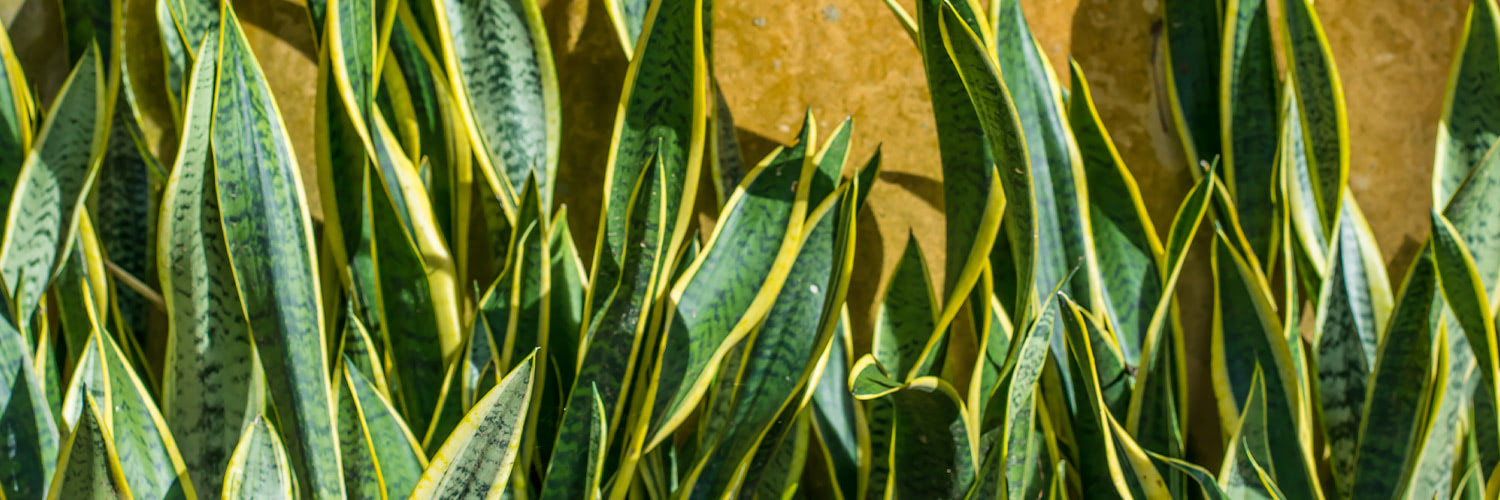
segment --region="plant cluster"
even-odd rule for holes
[[[910,241],[878,302],[868,350],[857,346],[847,307],[859,215],[880,169],[880,153],[850,169],[851,120],[825,133],[809,113],[795,141],[752,165],[742,157],[729,110],[713,79],[711,0],[605,0],[629,67],[614,123],[594,251],[580,252],[557,192],[559,149],[568,142],[548,36],[536,0],[307,0],[308,21],[317,37],[316,179],[304,179],[284,121],[232,3],[221,0],[60,0],[71,73],[43,112],[5,34],[0,32],[0,285],[0,499],[177,498],[1493,498],[1500,490],[1500,354],[1491,299],[1500,270],[1500,230],[1488,205],[1500,196],[1500,121],[1489,117],[1500,97],[1500,13],[1494,0],[1473,0],[1456,55],[1434,156],[1432,233],[1393,294],[1379,248],[1348,186],[1350,141],[1342,87],[1326,36],[1310,0],[1170,0],[1164,4],[1163,87],[1195,181],[1162,238],[1101,120],[1078,63],[1065,90],[1028,28],[1019,0],[885,1],[921,53],[941,148],[946,240],[943,283],[934,284],[919,246]],[[1214,294],[1211,331],[1184,330],[1174,298],[1188,252],[1209,253]],[[172,147],[152,149],[141,127],[150,102],[167,102]],[[1190,379],[1188,337],[1209,339],[1212,377]],[[1191,440],[1214,441],[1226,450],[1216,474],[1191,460]],[[1214,410],[1224,433],[1188,432],[1189,408]],[[162,67],[130,67],[125,51],[161,47]],[[710,226],[694,213],[705,174],[716,202]],[[150,9],[156,22],[142,28],[126,22],[126,9]],[[1211,383],[1214,402],[1190,401],[1191,383]],[[949,348],[957,336],[969,336],[978,352]]]

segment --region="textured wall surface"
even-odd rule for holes
[[[830,130],[847,115],[856,120],[851,164],[862,164],[879,145],[883,148],[886,170],[872,191],[871,210],[860,218],[859,254],[850,303],[860,332],[867,331],[869,307],[910,233],[924,248],[935,279],[942,280],[943,218],[937,143],[920,60],[913,44],[880,0],[717,0],[715,7],[714,68],[739,125],[742,145],[751,162],[794,136],[805,108],[815,111],[821,130]],[[1320,0],[1316,5],[1329,36],[1346,91],[1352,144],[1351,185],[1375,232],[1396,283],[1427,230],[1432,150],[1452,53],[1468,2],[1464,0],[1392,0],[1373,5],[1356,0]],[[1167,128],[1154,78],[1161,0],[1022,0],[1034,32],[1056,68],[1065,69],[1068,56],[1077,59],[1088,75],[1103,120],[1138,182],[1158,228],[1165,228],[1190,181],[1175,135]],[[600,0],[541,0],[561,80],[565,133],[558,199],[568,204],[583,249],[590,252],[601,192],[600,181],[625,63]],[[235,2],[272,84],[305,170],[312,169],[314,38],[299,0],[239,0]],[[61,82],[54,0],[0,0],[0,11],[27,67],[45,91]],[[1206,253],[1198,250],[1191,258],[1183,286],[1183,322],[1195,352],[1205,352],[1211,295]],[[150,0],[126,0],[132,23],[149,19]],[[132,50],[132,64],[149,65],[149,50]],[[701,206],[711,206],[712,188],[703,190]]]

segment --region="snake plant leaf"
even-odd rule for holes
[[[863,485],[857,498],[887,498],[894,494],[895,477],[892,473],[892,433],[894,429],[895,416],[893,403],[886,399],[873,399],[864,402],[869,438],[869,459],[861,461],[861,475]]]
[[[338,355],[342,358],[346,369],[357,372],[374,387],[376,392],[389,398],[390,391],[387,385],[384,367],[375,345],[368,332],[354,312],[352,302],[345,299],[345,321],[338,351]]]
[[[913,234],[909,233],[905,249],[898,261],[880,301],[876,306],[876,316],[871,346],[872,353],[882,366],[901,374],[912,372],[922,375],[936,375],[941,368],[941,354],[947,351],[943,345],[925,358],[922,350],[934,330],[939,308],[925,258]]]
[[[404,498],[413,490],[427,464],[417,440],[389,402],[378,390],[376,386],[359,371],[349,369],[355,361],[344,355],[339,396],[339,426],[346,490],[361,498]]]
[[[156,0],[154,10],[162,45],[166,68],[167,95],[171,103],[179,112],[186,107],[186,96],[190,86],[191,71],[202,54],[211,53],[202,51],[203,40],[216,35],[219,30],[218,24],[220,20],[219,2],[212,0]],[[175,116],[181,125],[181,114]]]
[[[773,461],[777,453],[766,450],[788,445],[784,442],[799,424],[791,424],[815,390],[823,353],[829,348],[846,294],[853,261],[854,197],[845,185],[815,210],[797,251],[797,258],[759,330],[748,336],[738,376],[734,380],[734,407],[710,451],[704,453],[681,487],[685,492],[703,489],[710,499],[738,489],[753,489],[755,482],[774,478],[775,473],[763,470],[762,461]]]
[[[161,405],[185,461],[194,465],[190,471],[194,484],[207,495],[222,490],[222,472],[238,441],[238,434],[263,396],[253,390],[258,373],[253,344],[230,264],[221,221],[208,134],[188,134],[179,142],[175,163],[162,196],[157,236],[156,263],[169,320]],[[200,57],[193,66],[182,124],[187,130],[202,130],[211,121],[217,57]],[[218,33],[205,37],[199,52],[217,54]]]
[[[813,160],[816,165],[817,171],[812,180],[813,184],[810,189],[808,199],[809,205],[816,206],[832,195],[842,179],[842,175],[848,155],[853,127],[853,117],[844,119],[829,135],[826,143],[814,156]]]
[[[994,383],[983,396],[984,407],[977,411],[981,441],[976,443],[977,451],[988,457],[993,456],[1007,464],[1030,461],[1034,444],[1034,424],[1038,412],[1043,410],[1037,399],[1037,386],[1047,361],[1053,321],[1059,316],[1052,311],[1057,307],[1057,294],[1055,288],[1042,307],[1041,313],[1029,327],[1023,337],[1013,339],[1011,349],[1000,369],[996,371]],[[1026,483],[1017,473],[1025,473],[1024,469],[1009,470],[1009,466],[1002,474],[1004,491],[1010,496],[1026,495]]]
[[[381,21],[377,19],[376,6],[377,0],[329,0],[326,6],[326,41],[331,75],[351,122],[369,150],[374,151],[370,131],[374,124],[376,86],[380,80],[379,56],[384,50],[378,39]]]
[[[1213,383],[1221,419],[1228,429],[1247,406],[1260,372],[1265,388],[1265,420],[1270,427],[1283,430],[1298,429],[1303,415],[1301,396],[1288,345],[1282,336],[1281,324],[1271,304],[1270,291],[1261,274],[1254,270],[1222,231],[1217,231],[1212,262],[1216,281],[1212,345]],[[1267,444],[1270,469],[1283,490],[1298,498],[1319,498],[1321,493],[1309,451],[1300,440],[1276,440]],[[1263,372],[1258,367],[1267,367]]]
[[[686,236],[699,181],[704,148],[709,86],[704,23],[704,3],[700,0],[662,0],[650,12],[632,56],[618,110],[604,180],[605,190],[590,279],[589,318],[602,311],[606,295],[618,285],[624,262],[626,229],[634,182],[648,165],[657,164],[667,179],[663,203],[667,213],[662,222],[667,242],[663,247],[665,257],[674,255]],[[675,268],[668,257],[665,269]],[[601,386],[605,394],[613,392]]]
[[[69,63],[74,64],[81,60],[91,45],[96,45],[101,60],[107,61],[112,67],[114,47],[112,40],[116,34],[114,28],[117,13],[122,7],[120,0],[60,0],[58,6]],[[106,71],[114,72],[113,68]]]
[[[1265,0],[1226,0],[1220,76],[1219,101],[1224,170],[1223,174],[1244,232],[1250,243],[1251,252],[1261,262],[1268,262],[1275,253],[1277,222],[1276,207],[1273,197],[1275,182],[1274,170],[1277,139],[1278,87],[1269,14],[1269,3]]]
[[[631,197],[627,241],[622,280],[590,322],[586,343],[578,365],[578,374],[567,396],[566,408],[581,408],[596,397],[602,401],[607,428],[613,437],[624,420],[624,409],[629,403],[626,391],[640,369],[638,363],[643,345],[652,345],[646,340],[647,309],[665,287],[661,282],[668,232],[664,231],[668,204],[665,169],[653,162],[642,171]],[[554,452],[547,466],[545,478],[541,486],[542,496],[552,498],[577,498],[588,494],[587,455]],[[553,450],[585,448],[593,431],[592,418],[580,412],[564,412]]]
[[[1487,104],[1500,99],[1500,85],[1495,84],[1496,75],[1500,73],[1500,10],[1494,0],[1471,0],[1449,77],[1436,142],[1433,178],[1433,202],[1435,206],[1443,207],[1500,137],[1500,123],[1487,112]]]
[[[28,325],[55,270],[64,255],[63,249],[72,239],[85,198],[97,174],[108,136],[110,109],[98,48],[86,49],[58,94],[25,161],[14,178],[14,191],[6,190],[7,219],[0,254],[0,271],[15,303],[13,320],[19,325]],[[31,337],[27,336],[25,345],[31,346]]]
[[[0,188],[7,200],[14,185],[15,177],[32,145],[34,112],[32,98],[20,62],[7,34],[0,34]]]
[[[61,332],[67,350],[65,358],[70,371],[79,358],[94,328],[94,323],[88,302],[95,304],[105,304],[109,302],[108,283],[103,254],[89,214],[84,213],[80,215],[79,228],[68,256],[52,286],[58,317],[57,327]]]
[[[1317,372],[1319,404],[1325,439],[1330,449],[1329,462],[1338,490],[1348,492],[1354,472],[1354,457],[1369,378],[1374,368],[1380,335],[1390,316],[1392,299],[1383,261],[1370,230],[1352,197],[1345,202],[1329,258],[1331,265],[1317,300],[1313,345],[1313,362]]]
[[[342,497],[343,491],[327,365],[326,346],[310,219],[299,170],[287,134],[266,81],[232,9],[226,8],[223,16],[215,96],[212,141],[215,184],[232,271],[266,375],[267,387],[282,423],[281,430],[304,497]]]
[[[1140,366],[1140,354],[1153,318],[1147,315],[1167,296],[1163,289],[1165,273],[1161,266],[1162,246],[1144,204],[1135,178],[1126,167],[1098,114],[1084,72],[1075,60],[1070,60],[1072,87],[1068,104],[1068,122],[1076,139],[1087,187],[1099,196],[1090,196],[1087,205],[1090,216],[1091,237],[1098,263],[1100,285],[1105,301],[1097,308],[1113,327],[1126,362],[1133,366]]]
[[[1279,157],[1284,194],[1283,204],[1291,223],[1292,232],[1287,234],[1288,244],[1297,252],[1299,259],[1311,265],[1299,268],[1302,279],[1309,289],[1322,289],[1318,283],[1326,277],[1332,245],[1331,241],[1338,238],[1337,234],[1324,234],[1311,171],[1312,166],[1304,132],[1302,111],[1295,96],[1295,86],[1287,81],[1284,92]]]
[[[1219,486],[1216,479],[1212,473],[1195,464],[1187,461],[1153,453],[1147,452],[1151,459],[1180,472],[1194,481],[1203,497],[1209,500],[1226,500],[1230,498]]]
[[[895,408],[891,453],[896,497],[917,497],[929,496],[955,498],[965,495],[974,479],[977,459],[974,447],[976,440],[974,423],[970,419],[960,396],[947,382],[935,377],[922,377],[912,381],[891,395]]]
[[[296,498],[296,485],[293,481],[293,470],[286,450],[274,425],[264,415],[256,415],[245,428],[224,473],[224,487],[221,498],[228,500],[253,499],[266,499],[289,500]]]
[[[936,0],[922,0],[917,6],[919,38],[934,106],[944,177],[947,247],[943,305],[938,324],[944,330],[978,279],[999,232],[1003,216],[1017,275],[1017,299],[1012,310],[1027,310],[1034,267],[1036,206],[1031,188],[1030,171],[1020,120],[984,42],[974,33],[974,27],[965,21],[975,16],[967,2],[959,6]]]
[[[451,498],[497,498],[508,482],[521,440],[523,424],[530,404],[535,373],[533,356],[527,356],[471,409],[433,457],[411,495],[412,499]]]
[[[1276,476],[1269,477],[1260,463],[1272,463],[1270,429],[1274,424],[1269,421],[1269,396],[1258,362],[1254,370],[1243,414],[1239,419],[1228,447],[1228,452],[1219,475],[1219,485],[1230,498],[1263,498],[1268,499],[1283,498],[1275,483]]]
[[[1306,143],[1307,169],[1316,208],[1320,216],[1322,232],[1331,238],[1340,210],[1349,176],[1349,138],[1342,83],[1324,29],[1310,0],[1290,0],[1281,4],[1281,20],[1291,78]]]
[[[120,458],[114,447],[114,441],[107,425],[92,397],[86,397],[87,409],[68,439],[62,453],[58,458],[58,467],[47,496],[48,500],[63,499],[106,499],[133,498],[122,471]]]
[[[1055,283],[1081,262],[1082,268],[1062,290],[1090,309],[1100,293],[1098,264],[1092,236],[1086,175],[1079,147],[1069,129],[1067,111],[1061,100],[1061,90],[1050,64],[1033,37],[1019,1],[1001,3],[994,22],[998,71],[1017,116],[1029,161],[1032,192],[1035,202],[1037,246],[1034,284],[1039,284],[1035,293],[1043,293],[1047,285]],[[1053,342],[1054,353],[1060,361],[1068,359],[1059,335]]]
[[[1190,164],[1195,165],[1214,162],[1221,154],[1220,86],[1221,24],[1224,19],[1223,1],[1167,0],[1163,7],[1163,38],[1162,42],[1168,105],[1175,128]]]
[[[469,220],[473,193],[469,188],[473,173],[465,133],[452,103],[452,91],[440,61],[424,38],[409,4],[402,3],[396,7],[397,18],[391,29],[387,60],[382,66],[382,91],[397,95],[397,89],[404,89],[404,97],[392,97],[391,102],[406,103],[409,109],[403,112],[404,118],[388,117],[389,123],[406,124],[396,127],[404,131],[415,126],[415,132],[402,133],[402,148],[415,164],[426,160],[431,167],[426,175],[427,187],[439,228],[448,239],[450,248],[461,249],[460,242],[467,242],[469,225],[455,222]],[[460,265],[460,276],[465,275],[466,266]]]
[[[1111,407],[1111,400],[1120,402],[1128,389],[1124,387],[1127,377],[1116,349],[1093,317],[1068,297],[1064,297],[1065,308],[1061,311],[1070,357],[1069,369],[1074,371],[1074,400],[1079,403],[1073,419],[1072,430],[1079,445],[1078,465],[1086,494],[1104,494],[1111,487],[1122,497],[1162,498],[1169,496],[1166,483],[1140,447],[1117,422],[1113,414],[1121,412]]]
[[[354,125],[332,74],[332,60],[320,56],[317,74],[315,129],[319,198],[323,208],[323,235],[347,291],[364,324],[382,348],[385,342],[379,309],[371,251],[374,237],[370,224],[369,201],[364,197],[366,178],[370,170],[370,156],[358,127]]]
[[[108,430],[123,477],[134,497],[145,499],[168,499],[195,498],[194,488],[171,431],[145,387],[112,337],[95,322],[94,332],[85,348],[85,354],[71,378],[69,391],[63,410],[63,421],[75,428],[81,418],[88,399],[103,401],[107,406],[98,417]]]
[[[475,146],[481,172],[493,191],[501,195],[507,212],[511,212],[527,175],[535,175],[542,193],[543,206],[550,208],[555,187],[561,124],[557,78],[551,50],[538,3],[534,0],[443,0],[433,6],[442,44],[441,49],[448,71],[447,77],[455,91],[454,96],[471,144]]]
[[[365,179],[370,221],[373,234],[371,251],[376,288],[376,307],[381,320],[386,355],[394,361],[390,375],[396,403],[406,421],[424,432],[430,427],[440,394],[432,389],[441,386],[446,366],[440,333],[443,311],[438,298],[437,284],[429,281],[430,273],[411,234],[407,232],[394,205],[392,192],[400,190],[399,180],[387,178],[383,172],[372,169]],[[408,200],[419,204],[426,200]]]
[[[846,386],[852,363],[850,354],[853,350],[848,310],[845,304],[835,330],[828,356],[823,361],[822,374],[817,383],[812,396],[812,417],[813,446],[825,465],[829,488],[837,499],[858,498],[865,477],[861,473],[861,456],[867,457],[870,452],[866,414],[849,393]]]
[[[550,359],[549,364],[557,371],[560,382],[558,388],[564,392],[570,388],[578,370],[578,362],[583,341],[581,328],[588,275],[579,256],[569,224],[567,207],[562,205],[548,225],[550,231],[548,246],[552,251],[549,273],[552,285],[549,300],[548,331]]]
[[[646,450],[654,447],[674,431],[696,406],[715,376],[713,369],[719,366],[732,347],[746,337],[771,307],[794,265],[804,232],[804,220],[816,164],[808,153],[817,136],[815,120],[808,114],[796,145],[776,151],[749,173],[727,205],[704,249],[671,291],[655,378]]]
[[[1497,362],[1500,358],[1496,353],[1494,324],[1487,292],[1476,268],[1475,260],[1457,229],[1444,217],[1435,210],[1432,214],[1432,252],[1440,289],[1447,306],[1453,313],[1469,342],[1487,385],[1494,387],[1497,382]]]
[[[652,0],[605,0],[606,9],[627,58],[631,57],[643,31]]]
[[[748,170],[744,156],[739,143],[732,113],[716,79],[713,79],[713,92],[715,99],[711,124],[713,131],[709,138],[709,160],[712,167],[712,177],[720,210],[726,204],[736,188],[744,178]],[[609,0],[626,3],[646,0]]]
[[[1353,496],[1399,491],[1404,474],[1413,458],[1420,433],[1425,433],[1425,421],[1435,393],[1440,397],[1441,388],[1433,378],[1434,350],[1440,356],[1446,351],[1437,342],[1438,333],[1432,318],[1440,311],[1441,303],[1436,302],[1438,287],[1435,267],[1430,251],[1424,251],[1415,260],[1408,271],[1390,320],[1378,348],[1360,421],[1360,437],[1355,453],[1354,477],[1349,480]]]
[[[0,302],[0,392],[0,438],[0,493],[9,498],[35,498],[44,497],[57,463],[59,442],[58,423],[49,407],[38,372],[34,368],[34,359],[23,332],[14,326],[9,303]]]
[[[811,432],[809,412],[804,410],[796,416],[789,436],[775,447],[765,468],[758,471],[758,481],[753,491],[756,498],[783,498],[797,494],[800,490],[805,467],[807,463]],[[767,448],[763,444],[762,451]]]
[[[151,174],[156,160],[144,145],[136,140],[139,131],[124,94],[120,93],[116,100],[109,137],[96,181],[96,204],[93,216],[103,250],[111,262],[131,277],[146,278],[151,270],[155,243],[153,236],[156,227],[151,216],[157,211],[154,181]],[[145,343],[151,306],[143,295],[128,287],[116,287],[114,307],[116,334],[135,343]]]

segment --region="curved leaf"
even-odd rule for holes
[[[427,464],[417,440],[389,402],[361,372],[348,369],[354,363],[347,355],[342,357],[343,367],[340,371],[339,418],[340,445],[346,490],[355,498],[405,498],[414,489]]]
[[[1219,100],[1224,171],[1223,177],[1231,194],[1244,232],[1250,243],[1251,252],[1259,262],[1268,262],[1275,253],[1277,220],[1273,191],[1275,187],[1274,167],[1277,142],[1277,80],[1267,0],[1226,0],[1220,75]]]
[[[1219,94],[1221,37],[1220,28],[1223,17],[1223,2],[1194,0],[1165,0],[1163,8],[1163,38],[1162,42],[1168,103],[1178,136],[1191,166],[1216,162],[1221,152]]]
[[[1324,235],[1331,236],[1340,212],[1349,175],[1349,136],[1342,84],[1324,29],[1310,0],[1289,0],[1281,3],[1281,22],[1287,48],[1286,53],[1290,68],[1290,75],[1306,145],[1307,173],[1312,187],[1313,201],[1321,220],[1321,228]]]

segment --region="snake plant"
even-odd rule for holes
[[[69,76],[44,104],[4,33],[0,33],[0,198],[7,209],[0,251],[0,498],[183,498],[1492,498],[1500,488],[1500,353],[1492,304],[1500,255],[1489,203],[1500,195],[1499,122],[1487,118],[1500,66],[1500,11],[1493,0],[1472,0],[1453,66],[1435,153],[1431,235],[1394,290],[1382,254],[1349,186],[1349,122],[1334,56],[1311,0],[1169,0],[1164,4],[1163,95],[1195,184],[1160,231],[1101,118],[1082,65],[1070,61],[1066,87],[1030,30],[1019,0],[885,2],[920,53],[939,138],[946,237],[936,281],[921,247],[909,238],[865,325],[848,304],[860,217],[882,160],[853,158],[854,121],[823,131],[810,111],[792,142],[747,162],[712,67],[712,0],[605,0],[627,66],[605,164],[588,169],[604,181],[593,248],[580,248],[560,184],[560,149],[569,142],[548,30],[537,0],[307,0],[307,21],[316,38],[314,165],[300,166],[290,129],[233,3],[220,0],[60,0]],[[1192,251],[1210,261],[1213,309],[1181,312],[1175,297]],[[167,117],[167,148],[145,140],[149,117]],[[124,53],[145,46],[160,66],[130,66]],[[1189,411],[1210,411],[1218,428],[1189,426]],[[1182,314],[1212,318],[1210,330],[1184,329]],[[1210,358],[1210,374],[1191,373],[1189,358]],[[128,10],[150,8],[147,23],[126,22]]]

